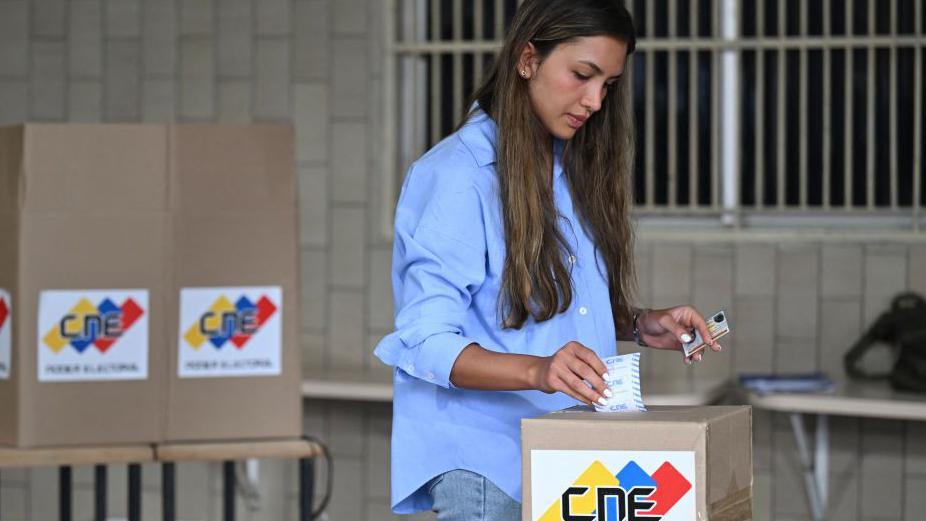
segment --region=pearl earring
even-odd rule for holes
[[[527,73],[526,70],[521,70],[520,72],[521,76],[525,78],[527,77]]]

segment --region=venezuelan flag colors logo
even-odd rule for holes
[[[39,296],[38,319],[36,334],[38,341],[37,377],[40,382],[134,380],[146,379],[148,363],[148,291],[143,289],[89,289],[85,290],[43,290]]]
[[[180,292],[180,312],[178,334],[178,359],[177,375],[182,378],[266,376],[281,374],[283,300],[282,288],[278,286],[255,287],[216,287],[182,288]]]
[[[49,328],[43,337],[44,344],[57,354],[68,346],[73,347],[78,353],[82,353],[92,345],[101,353],[106,353],[121,336],[132,327],[144,313],[141,307],[131,298],[126,299],[118,305],[109,298],[105,298],[96,305],[86,298],[80,298],[54,326]]]
[[[693,453],[638,451],[614,451],[601,458],[594,457],[596,451],[532,451],[532,519],[539,521],[648,521],[694,519],[693,475],[694,469]],[[584,467],[572,481],[563,481],[562,471],[569,469],[580,469]],[[545,479],[545,473],[559,471],[558,484]],[[574,453],[571,462],[567,462],[570,453]],[[536,458],[538,452],[548,454]]]
[[[191,347],[198,350],[208,342],[218,350],[229,342],[239,349],[243,348],[277,310],[277,306],[264,294],[255,303],[242,294],[233,304],[225,295],[220,295],[205,313],[201,315],[198,321],[187,328],[184,338]]]

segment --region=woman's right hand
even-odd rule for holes
[[[605,406],[611,393],[604,379],[608,371],[605,365],[594,351],[575,341],[570,341],[551,356],[538,358],[532,369],[532,380],[534,388],[547,393],[562,392],[590,406],[595,402]]]

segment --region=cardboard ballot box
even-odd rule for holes
[[[579,407],[522,421],[523,493],[522,520],[529,521],[622,521],[635,519],[737,521],[752,519],[752,456],[751,411],[748,406],[709,406],[705,407],[654,407],[643,413],[598,413],[589,408]]]
[[[0,445],[37,446],[154,442],[176,439],[293,436],[300,432],[298,347],[296,341],[296,269],[295,199],[291,128],[284,126],[57,124],[27,124],[0,129]],[[201,365],[221,369],[180,374],[176,362],[188,354]],[[180,341],[194,321],[202,339],[195,347]],[[191,318],[183,324],[182,307]]]

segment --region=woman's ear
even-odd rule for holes
[[[532,42],[528,42],[521,51],[518,62],[518,69],[517,73],[524,79],[531,79],[534,75],[539,64],[539,56],[536,48]]]

